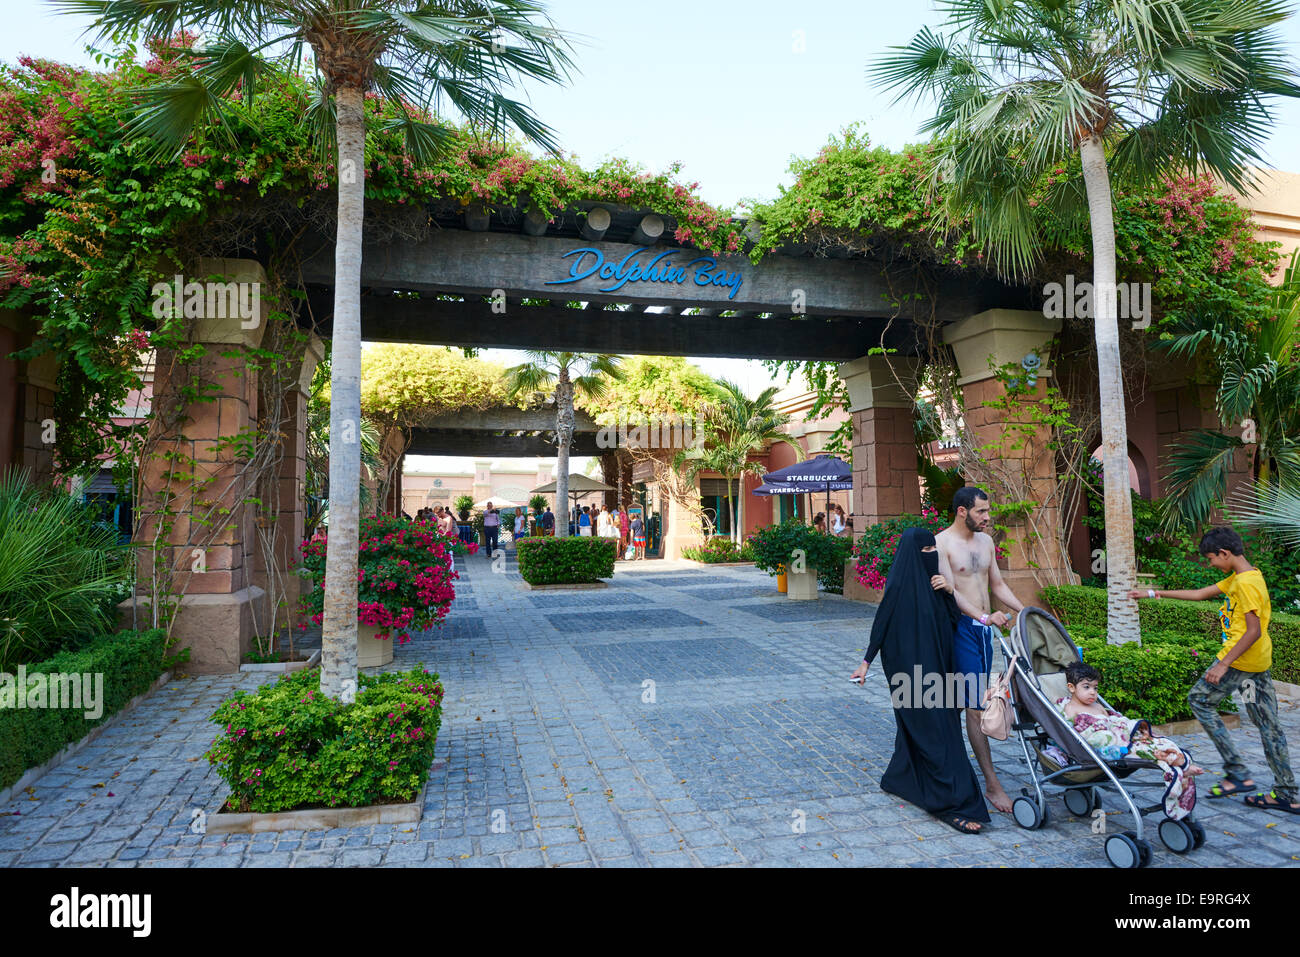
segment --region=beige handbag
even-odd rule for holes
[[[985,691],[981,716],[981,730],[986,736],[1005,741],[1009,736],[1013,722],[1013,710],[1010,691],[1010,675],[1013,661],[1006,671],[995,676],[990,685]]]

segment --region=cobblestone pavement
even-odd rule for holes
[[[831,596],[799,604],[777,595],[772,579],[751,568],[704,569],[664,562],[622,565],[607,590],[532,593],[523,589],[513,559],[497,574],[482,556],[463,561],[457,597],[445,626],[398,649],[393,669],[423,664],[440,674],[447,691],[437,755],[420,824],[232,836],[190,834],[191,809],[217,810],[225,789],[202,755],[216,734],[208,716],[230,692],[272,679],[254,674],[174,679],[27,793],[0,808],[0,866],[98,865],[159,867],[314,866],[965,866],[1104,865],[1103,836],[1067,812],[1058,793],[1050,797],[1048,826],[1030,833],[1000,813],[983,836],[963,836],[878,788],[896,734],[885,683],[875,670],[863,690],[845,681],[866,645],[872,607]],[[1284,866],[1300,861],[1300,818],[1202,798],[1196,813],[1208,833],[1207,846],[1183,858],[1170,853],[1149,830],[1154,866]],[[996,765],[1013,796],[1028,782],[1016,742],[993,742]],[[1255,730],[1235,731],[1262,786],[1268,777]],[[1218,769],[1206,735],[1182,736],[1201,763]],[[1294,756],[1300,757],[1300,707],[1283,704]],[[1133,827],[1106,797],[1110,832]]]

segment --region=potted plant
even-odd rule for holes
[[[410,640],[410,631],[426,629],[444,620],[455,592],[451,581],[459,576],[452,569],[452,554],[478,551],[476,546],[467,546],[438,533],[432,526],[391,515],[380,515],[361,519],[358,564],[358,667],[375,667],[392,661],[394,640],[402,644]],[[323,535],[303,544],[300,572],[311,584],[302,600],[304,609],[314,623],[322,622],[327,538]]]
[[[471,510],[473,506],[473,497],[468,494],[463,494],[456,497],[453,502],[453,506],[459,518],[460,522],[464,523],[469,522]]]
[[[531,533],[534,535],[540,534],[540,527],[538,521],[548,504],[547,500],[542,494],[536,494],[531,497],[528,502],[528,507],[532,514],[532,526]]]

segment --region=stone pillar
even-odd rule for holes
[[[1240,437],[1243,433],[1239,423],[1221,423],[1215,407],[1215,385],[1195,382],[1194,371],[1189,365],[1166,362],[1152,374],[1149,389],[1155,407],[1157,455],[1153,470],[1152,497],[1162,497],[1168,494],[1169,458],[1184,434],[1199,429],[1220,431]],[[1254,444],[1235,452],[1229,472],[1226,494],[1230,495],[1239,485],[1251,483],[1253,477],[1252,464]],[[1218,522],[1222,518],[1216,513],[1212,520]]]
[[[867,356],[840,365],[838,371],[848,390],[853,421],[853,512],[855,535],[859,536],[870,526],[905,513],[919,514],[921,510],[920,484],[917,472],[913,409],[917,377],[921,368],[920,360],[906,357]]]
[[[1050,429],[1025,414],[1045,397],[1050,374],[1046,344],[1061,328],[1060,321],[1031,311],[993,309],[954,323],[944,330],[945,341],[953,347],[964,397],[964,421],[972,448],[964,449],[963,466],[969,461],[967,482],[988,485],[995,506],[1015,489],[1024,499],[1042,503],[1027,517],[1009,516],[1000,523],[1008,525],[1010,544],[1002,575],[1023,602],[1034,605],[1041,584],[1078,580],[1069,567],[1069,560],[1059,543],[1062,517],[1057,499],[1056,460],[1050,447]],[[1009,420],[1005,411],[993,406],[1007,394],[996,370],[1009,363],[1019,364],[1029,353],[1038,353],[1040,362],[1035,390],[1016,406],[1022,411]]]
[[[257,492],[242,449],[231,439],[256,431],[258,420],[258,375],[247,364],[245,354],[261,345],[271,305],[262,298],[259,314],[244,322],[234,309],[192,320],[193,341],[206,347],[204,355],[183,367],[171,350],[160,350],[156,369],[150,439],[140,466],[140,501],[135,536],[140,561],[136,596],[118,606],[125,627],[145,626],[151,619],[154,548],[170,570],[171,587],[165,596],[177,599],[172,635],[179,648],[190,649],[189,671],[196,674],[236,672],[256,633],[268,631],[263,589],[252,582],[252,554],[256,547],[253,509],[244,503]],[[214,275],[236,283],[262,283],[267,279],[260,265],[250,260],[201,260],[194,275],[205,280]],[[203,400],[186,399],[182,391],[203,396]]]
[[[0,468],[8,465],[29,470],[33,483],[47,485],[54,480],[54,401],[57,390],[58,360],[49,352],[26,362],[7,358],[11,353],[30,346],[37,325],[24,313],[0,309],[0,421],[7,423],[0,427]]]

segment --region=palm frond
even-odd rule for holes
[[[1229,497],[1224,505],[1234,521],[1247,527],[1267,530],[1283,544],[1300,548],[1300,486],[1294,486],[1257,483],[1238,487]]]
[[[1183,523],[1200,524],[1206,521],[1224,493],[1234,454],[1243,448],[1243,443],[1236,438],[1217,431],[1197,430],[1183,435],[1169,458],[1165,510],[1167,528]]]

